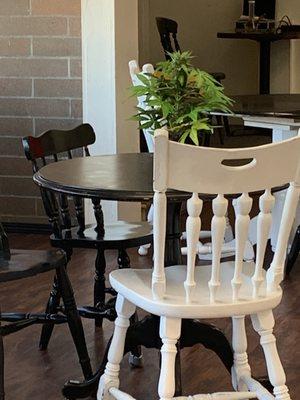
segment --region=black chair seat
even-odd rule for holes
[[[1,283],[34,276],[47,271],[53,270],[61,266],[66,264],[66,260],[64,252],[60,250],[23,250],[10,249],[11,259],[7,260],[0,259],[0,281]]]
[[[137,247],[146,244],[151,243],[153,238],[152,233],[152,226],[147,222],[135,222],[117,221],[117,222],[105,225],[105,231],[104,235],[98,234],[96,230],[96,225],[87,225],[86,228],[82,234],[78,234],[78,226],[62,232],[62,238],[58,238],[51,234],[51,244],[56,247],[60,247],[64,245],[81,248],[100,248],[105,247],[105,249],[115,249]]]

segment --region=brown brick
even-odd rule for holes
[[[1,195],[0,200],[0,205],[1,215],[34,215],[35,213],[35,199],[24,198],[20,197],[2,197]]]
[[[0,99],[0,106],[1,114],[5,116],[11,116],[15,115],[17,116],[48,117],[69,117],[69,100],[53,99],[10,99]]]
[[[2,197],[1,195],[0,200],[0,204],[1,216],[3,215],[8,216],[19,215],[26,216],[31,215],[35,215],[35,199],[28,198],[14,197]]]
[[[70,76],[73,77],[82,77],[82,63],[81,59],[75,60],[71,59],[70,62]]]
[[[46,214],[43,203],[42,199],[37,199],[35,200],[36,204],[36,215],[44,217],[46,216]]]
[[[28,15],[30,12],[30,6],[29,4],[30,0],[1,0],[0,13],[0,15]]]
[[[18,223],[19,224],[23,223],[38,224],[47,224],[48,226],[48,221],[47,219],[43,217],[31,216],[21,216],[17,215],[15,216],[4,216],[1,218],[2,222]]]
[[[31,46],[30,39],[20,38],[0,38],[0,56],[23,56],[30,55],[31,51]]]
[[[82,94],[82,83],[80,79],[37,79],[34,83],[34,95],[38,97],[46,97],[67,98],[71,97],[76,98],[81,98]]]
[[[61,59],[28,59],[8,58],[0,59],[0,75],[4,77],[6,76],[25,77],[66,77],[68,74],[68,64],[67,60]]]
[[[63,57],[79,57],[81,54],[81,42],[80,38],[33,38],[33,55],[38,56],[49,56],[56,57],[54,56]]]
[[[82,100],[71,100],[71,117],[74,118],[81,118],[82,116]]]
[[[69,20],[69,35],[72,36],[76,36],[81,37],[81,18],[79,17],[70,17]]]
[[[35,15],[80,15],[81,8],[81,4],[80,0],[50,0],[52,1],[46,0],[31,0],[32,8],[32,14]]]
[[[7,35],[26,36],[30,35],[39,36],[45,36],[54,35],[58,36],[67,34],[67,19],[62,17],[0,17],[0,35],[9,36]]]
[[[1,195],[8,196],[39,196],[40,192],[38,187],[34,183],[31,177],[0,177],[0,191]]]
[[[0,94],[3,98],[3,96],[9,96],[7,97],[13,96],[30,97],[32,93],[32,80],[30,79],[24,79],[4,78],[0,78]]]
[[[51,129],[56,129],[69,130],[74,128],[82,123],[82,119],[36,119],[35,122],[36,132],[36,136],[37,136],[43,132],[44,132]]]
[[[23,146],[22,148],[21,138],[16,138],[2,137],[1,140],[0,152],[0,156],[20,156],[24,155]],[[2,174],[2,171],[0,171],[0,174]]]
[[[18,118],[14,117],[8,118],[1,117],[0,120],[0,136],[24,136],[31,135],[33,132],[33,122],[32,118]],[[1,172],[1,167],[0,170]]]
[[[32,176],[32,173],[31,162],[26,159],[24,155],[23,157],[0,157],[0,167],[1,175],[25,176],[29,176],[28,177]]]

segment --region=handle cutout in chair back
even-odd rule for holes
[[[233,171],[235,170],[248,169],[255,167],[256,163],[257,165],[257,160],[254,158],[248,158],[246,159],[224,159],[221,161],[221,165],[226,168]]]

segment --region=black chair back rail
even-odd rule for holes
[[[160,35],[161,43],[163,47],[165,53],[166,59],[170,59],[170,57],[169,53],[171,53],[175,51],[181,51],[177,38],[178,26],[177,22],[173,20],[166,18],[160,17],[156,17],[156,21],[158,30]]]

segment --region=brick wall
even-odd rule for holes
[[[0,220],[12,222],[44,222],[45,220],[38,189],[32,181],[30,164],[24,159],[20,138],[29,134],[38,135],[47,129],[70,129],[81,122],[81,51],[80,28],[80,0],[0,0]]]

